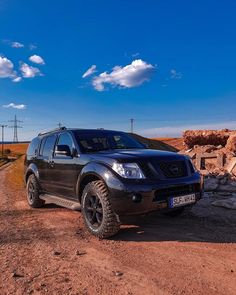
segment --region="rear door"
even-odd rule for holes
[[[52,160],[54,149],[56,142],[57,136],[58,135],[54,134],[43,138],[41,142],[38,160],[37,159],[39,174],[40,184],[43,190],[43,191],[50,192],[52,189],[52,182],[53,178],[52,169]]]

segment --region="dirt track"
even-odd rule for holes
[[[1,267],[0,286],[0,294],[137,294],[236,294],[236,224],[228,223],[214,222],[206,218],[201,218],[188,214],[180,218],[172,219],[155,214],[132,222],[122,228],[121,233],[112,240],[100,241],[88,235],[84,229],[82,219],[79,213],[56,207],[48,206],[43,209],[32,210],[27,205],[24,191],[6,187],[5,180],[6,170],[0,172],[0,263]]]

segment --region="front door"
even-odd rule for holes
[[[75,189],[78,176],[79,172],[79,168],[80,166],[78,162],[79,159],[75,157],[63,155],[56,155],[54,152],[53,154],[51,166],[51,192],[55,194],[70,198],[75,198]],[[69,132],[64,132],[60,134],[56,145],[65,145],[69,146],[72,156],[75,145],[72,137]]]

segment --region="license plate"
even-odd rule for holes
[[[169,204],[170,208],[172,208],[182,206],[188,204],[195,203],[196,199],[196,198],[195,194],[191,194],[189,195],[174,197],[170,198],[169,200]]]

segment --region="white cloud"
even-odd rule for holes
[[[92,65],[82,76],[82,78],[85,78],[95,73],[96,71],[96,65]]]
[[[26,109],[26,105],[22,104],[19,104],[11,103],[7,105],[3,105],[4,108],[12,108],[20,110]]]
[[[177,80],[181,79],[183,75],[182,74],[181,72],[177,72],[175,69],[171,69],[170,71],[171,77],[172,79],[176,79]]]
[[[133,52],[132,57],[137,57],[141,54],[138,52],[134,53]]]
[[[37,48],[38,47],[34,44],[30,44],[29,47],[30,50],[33,50]]]
[[[17,83],[21,81],[22,79],[22,77],[17,77],[13,79],[12,82]]]
[[[155,68],[152,64],[148,64],[144,61],[140,59],[137,60],[135,60],[130,64],[124,67],[119,66],[115,66],[110,73],[104,72],[97,76],[93,79],[92,83],[95,89],[99,91],[103,91],[104,89],[104,84],[110,84],[114,86],[119,86],[123,88],[130,88],[138,86],[149,80],[151,75],[153,72]]]
[[[23,48],[24,46],[22,43],[18,42],[11,42],[11,47],[16,48]]]
[[[32,78],[36,76],[42,76],[42,75],[39,69],[35,67],[29,66],[28,64],[24,63],[22,63],[20,67],[21,73],[22,71],[22,76],[25,78]]]
[[[45,63],[42,57],[41,57],[37,55],[33,55],[29,57],[29,60],[34,63],[39,64],[45,64]]]
[[[0,55],[0,78],[13,78],[15,76],[14,67],[13,63],[8,59],[5,57],[1,57]]]

